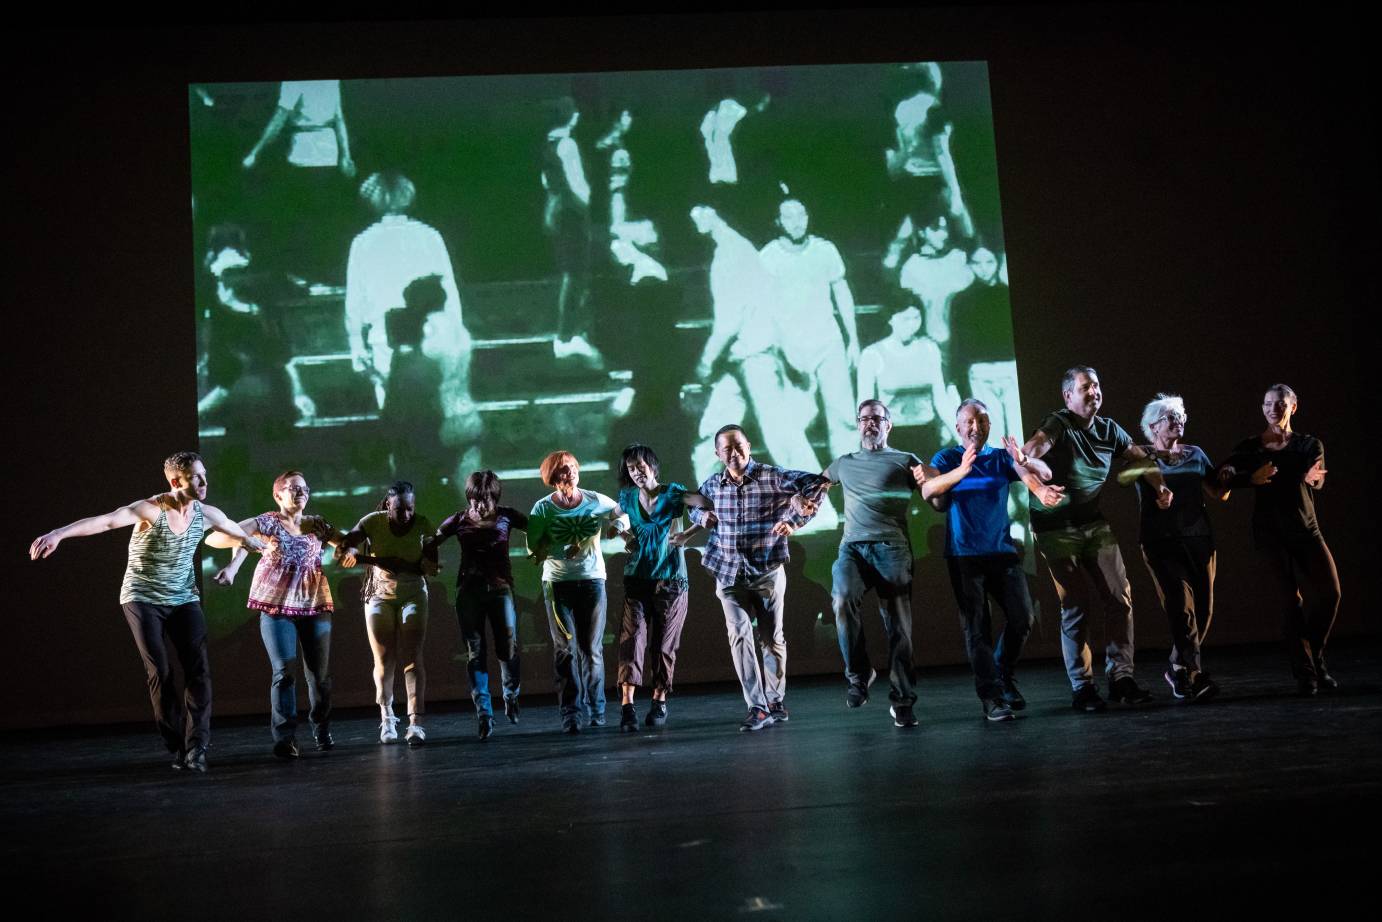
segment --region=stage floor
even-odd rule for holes
[[[1215,702],[1191,707],[1171,699],[1156,652],[1143,653],[1139,679],[1158,695],[1153,705],[1077,715],[1058,662],[1028,662],[1018,677],[1031,706],[1014,723],[986,724],[966,670],[924,670],[914,731],[893,728],[884,681],[863,709],[845,709],[842,680],[808,679],[789,683],[790,723],[751,734],[736,732],[745,707],[736,687],[689,688],[673,697],[666,729],[621,736],[614,702],[608,728],[563,737],[552,700],[526,702],[519,726],[501,719],[490,742],[478,743],[468,703],[430,715],[426,748],[378,745],[375,715],[352,710],[334,722],[337,750],[287,763],[272,759],[266,719],[217,721],[209,775],[172,772],[151,726],[17,733],[0,736],[4,876],[11,894],[55,914],[73,910],[122,918],[291,918],[834,919],[1039,918],[1071,913],[1108,919],[1197,917],[1213,912],[1281,917],[1298,905],[1328,917],[1369,886],[1377,849],[1369,820],[1382,798],[1382,644],[1358,640],[1336,644],[1330,666],[1345,687],[1333,695],[1299,700],[1279,650],[1263,647],[1208,651],[1205,662],[1224,690]]]

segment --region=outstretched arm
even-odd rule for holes
[[[94,535],[106,531],[135,525],[142,521],[155,522],[160,511],[158,505],[144,498],[105,514],[81,519],[43,535],[33,541],[30,548],[30,558],[36,560],[51,555],[62,541],[68,538]]]
[[[1156,505],[1161,509],[1166,509],[1170,507],[1173,497],[1173,493],[1166,484],[1160,470],[1151,454],[1142,447],[1137,445],[1129,445],[1122,455],[1122,459],[1127,462],[1140,464],[1140,476],[1156,491]]]
[[[239,569],[249,553],[245,545],[219,533],[214,532],[206,537],[209,546],[221,548],[231,546],[235,549],[230,562],[213,576],[213,580],[220,585],[232,586]],[[256,519],[252,518],[239,522],[239,527],[248,535],[259,535]]]
[[[924,465],[920,467],[926,474],[920,483],[923,499],[930,501],[943,495],[970,474],[977,457],[977,449],[972,444],[965,448],[958,466],[947,473],[930,476]]]
[[[291,114],[290,111],[280,106],[276,110],[274,114],[266,126],[260,138],[242,161],[242,165],[247,169],[253,168],[263,150],[276,139],[286,124]]]

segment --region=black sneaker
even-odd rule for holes
[[[505,697],[504,702],[504,714],[511,724],[517,724],[519,721],[519,715],[520,709],[517,697]]]
[[[869,700],[869,689],[877,677],[877,671],[871,668],[867,680],[861,684],[851,684],[847,691],[846,704],[850,709],[862,707]]]
[[[562,723],[562,733],[569,735],[578,735],[581,731],[580,723],[577,715],[571,715],[563,718]]]
[[[1000,698],[996,698],[983,701],[983,710],[986,719],[991,722],[1009,721],[1015,719],[1016,715],[1007,703]]]
[[[914,714],[912,705],[908,704],[895,704],[890,707],[890,714],[894,720],[894,725],[899,728],[913,728],[917,726],[919,722]]]
[[[314,737],[315,747],[317,751],[329,751],[333,749],[335,745],[332,736],[328,730],[321,729],[314,732]]]
[[[171,754],[175,757],[171,763],[171,768],[176,771],[183,771],[187,769],[187,762],[186,764],[187,754],[185,751],[180,750]]]
[[[202,746],[196,746],[187,753],[185,761],[185,767],[188,771],[202,773],[208,772],[207,756],[207,749]]]
[[[631,703],[622,705],[621,712],[620,729],[621,733],[638,733],[638,722],[635,705]]]
[[[1110,686],[1110,700],[1131,705],[1147,703],[1154,699],[1149,691],[1139,686],[1131,676],[1125,675],[1113,680]]]
[[[1206,702],[1219,693],[1219,686],[1205,673],[1197,673],[1190,684],[1190,692],[1191,700],[1195,702]]]
[[[750,710],[745,720],[741,723],[739,728],[741,732],[750,732],[760,730],[770,725],[774,722],[774,718],[760,708],[755,707]]]
[[[1317,686],[1320,691],[1329,692],[1336,691],[1339,687],[1339,682],[1329,672],[1323,657],[1321,656],[1314,659]]]
[[[1297,695],[1301,697],[1315,697],[1320,689],[1315,678],[1307,678],[1298,679],[1297,684]]]
[[[667,706],[665,700],[652,699],[648,713],[645,718],[645,726],[652,728],[660,728],[665,725],[667,718]]]
[[[277,741],[274,745],[273,750],[273,755],[279,759],[290,760],[299,758],[300,753],[294,739],[289,738]]]
[[[1087,713],[1101,712],[1106,708],[1106,702],[1100,697],[1097,687],[1091,684],[1081,686],[1074,691],[1072,698],[1072,706],[1074,710]]]
[[[1163,677],[1170,686],[1174,697],[1178,699],[1185,699],[1192,696],[1190,675],[1186,669],[1178,669],[1168,667],[1163,674]]]
[[[1025,709],[1027,705],[1026,700],[1017,687],[1013,677],[1009,676],[1002,680],[1003,689],[1000,696],[1010,710],[1015,712]]]
[[[780,700],[769,704],[769,715],[774,723],[785,723],[789,721],[789,715],[784,702]]]

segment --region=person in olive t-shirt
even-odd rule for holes
[[[912,659],[911,593],[913,558],[906,518],[917,483],[913,473],[923,462],[914,454],[889,448],[886,440],[892,426],[888,409],[882,402],[872,398],[859,404],[857,418],[861,449],[836,458],[821,476],[845,489],[844,533],[833,570],[832,604],[848,687],[846,705],[856,709],[868,701],[868,688],[876,677],[866,652],[861,607],[868,589],[876,590],[889,643],[890,712],[898,728],[917,726],[913,712],[916,674]]]
[[[1037,544],[1050,570],[1061,604],[1061,649],[1073,691],[1073,708],[1086,712],[1102,710],[1105,705],[1094,682],[1087,616],[1096,607],[1103,610],[1106,636],[1105,667],[1113,700],[1131,704],[1147,702],[1152,696],[1134,681],[1134,644],[1131,590],[1117,540],[1098,507],[1098,495],[1109,476],[1113,459],[1145,462],[1147,455],[1114,420],[1096,416],[1103,399],[1097,372],[1086,366],[1075,366],[1066,372],[1061,385],[1065,408],[1049,414],[1023,448],[1024,455],[1045,460],[1052,472],[1052,482],[1065,487],[1066,501],[1051,509],[1032,501],[1030,511]],[[1156,504],[1168,508],[1173,496],[1153,464],[1142,474],[1156,492]]]

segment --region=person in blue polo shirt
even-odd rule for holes
[[[962,402],[957,412],[955,428],[961,444],[936,453],[931,463],[935,471],[917,470],[923,497],[947,516],[946,558],[978,691],[986,718],[991,721],[1011,720],[1026,704],[1014,681],[1014,669],[1032,626],[1033,608],[1018,552],[1010,536],[1011,521],[1007,509],[1010,483],[1021,480],[1043,506],[1055,506],[1063,500],[1063,488],[1042,482],[1051,475],[1046,465],[1025,455],[1012,436],[1003,437],[1004,450],[987,446],[990,424],[987,405],[972,397]],[[1002,606],[1007,622],[996,646],[992,643],[989,596]]]

